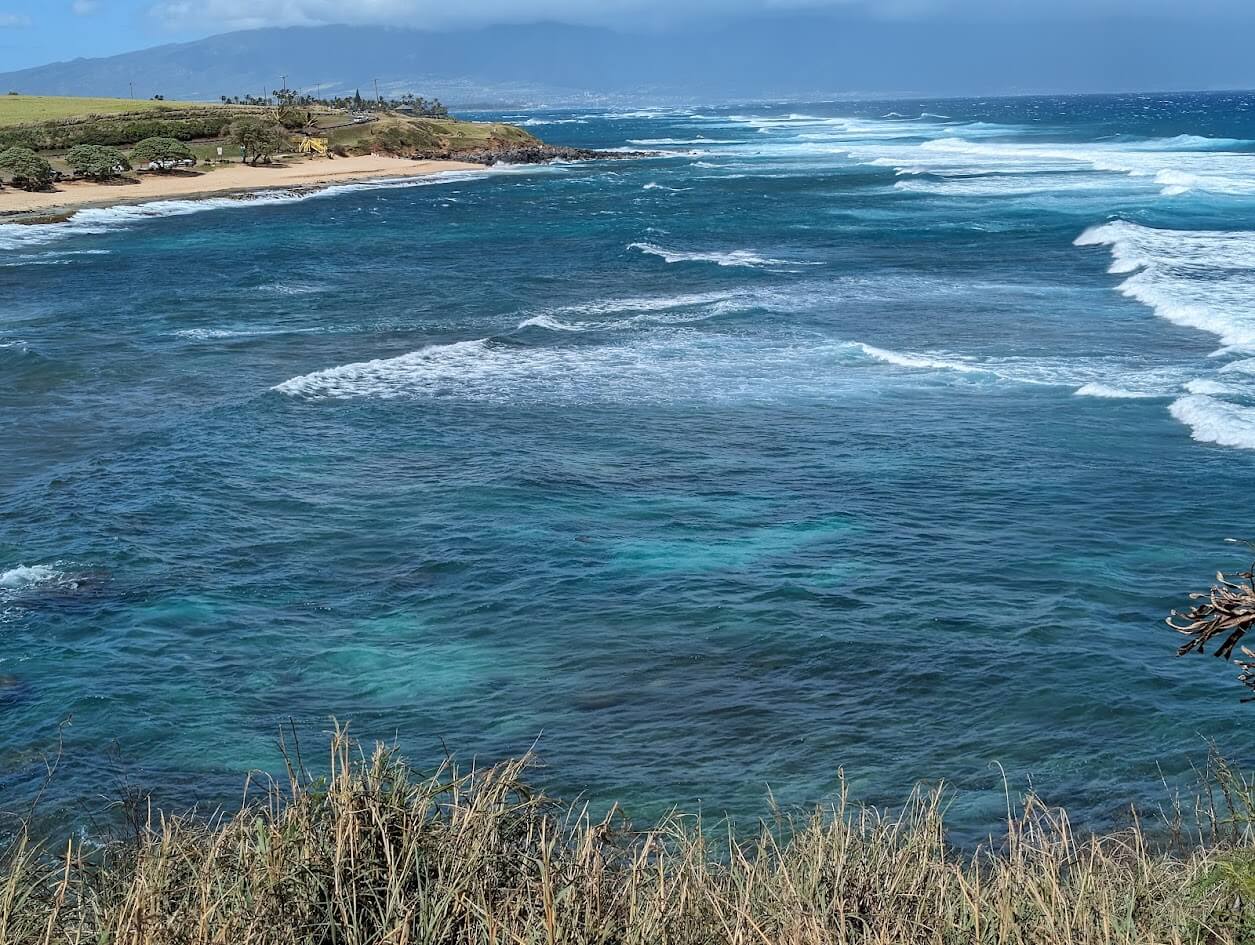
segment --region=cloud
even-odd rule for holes
[[[99,4],[98,0],[72,0],[71,7],[72,12],[78,16],[87,16],[96,13],[99,9]]]
[[[25,15],[0,12],[0,29],[9,28],[18,28],[27,27],[32,24],[31,18]]]
[[[696,22],[708,23],[741,16],[793,12],[839,12],[889,20],[928,18],[1035,21],[1101,17],[1183,18],[1181,0],[464,0],[455,4],[416,0],[360,0],[347,4],[340,0],[161,0],[149,11],[166,25],[176,29],[209,27],[221,31],[283,25],[386,24],[436,28],[545,21],[644,29]],[[1200,17],[1231,18],[1251,22],[1255,5],[1248,0],[1191,0],[1188,17],[1195,21]]]

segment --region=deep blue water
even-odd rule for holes
[[[1209,736],[1240,762],[1249,759],[1249,720],[1231,671],[1211,660],[1178,660],[1162,617],[1215,572],[1248,563],[1224,538],[1255,536],[1255,95],[758,105],[674,111],[506,113],[555,143],[664,150],[654,159],[523,169],[295,195],[84,212],[58,227],[0,229],[0,808],[32,793],[60,721],[72,715],[53,797],[68,809],[91,810],[122,776],[170,804],[234,799],[248,767],[277,768],[276,728],[293,717],[311,755],[332,714],[430,764],[445,750],[490,761],[539,744],[547,786],[647,815],[674,803],[747,816],[764,812],[768,786],[786,804],[824,798],[843,767],[859,800],[894,802],[919,778],[953,781],[960,828],[994,827],[1004,804],[998,767],[1095,824],[1167,796],[1162,782],[1187,782]]]

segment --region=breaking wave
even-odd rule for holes
[[[1216,335],[1227,346],[1255,346],[1255,232],[1225,231],[1196,231],[1157,229],[1119,220],[1086,230],[1074,240],[1077,246],[1108,246],[1113,260],[1109,271],[1115,274],[1132,274],[1119,285],[1120,292],[1149,306],[1157,315],[1169,321]]]
[[[765,257],[754,251],[741,249],[721,252],[715,251],[685,251],[669,249],[650,242],[634,242],[627,246],[627,250],[634,250],[661,258],[670,264],[689,262],[713,263],[719,266],[757,268],[804,265],[821,265],[816,262],[801,262],[793,260]]]
[[[451,171],[419,177],[389,178],[333,185],[316,189],[282,189],[259,191],[228,197],[154,201],[149,203],[79,210],[65,222],[45,224],[0,224],[0,251],[11,251],[35,247],[75,236],[106,234],[154,219],[220,210],[283,205],[363,191],[435,185],[475,179],[485,171]]]
[[[64,577],[63,573],[47,565],[23,566],[19,566],[0,572],[0,588],[11,590],[42,584],[60,582]]]
[[[1197,441],[1242,449],[1255,449],[1255,409],[1220,400],[1206,394],[1192,394],[1174,401],[1169,408],[1173,417],[1190,428],[1192,437]]]
[[[1159,398],[1166,395],[1158,393],[1117,387],[1097,382],[1091,382],[1082,386],[1075,391],[1076,396],[1085,396],[1106,399],[1136,399]]]

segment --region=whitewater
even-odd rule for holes
[[[976,837],[1004,816],[1002,771],[1096,824],[1189,778],[1208,733],[1237,761],[1248,749],[1232,686],[1214,661],[1176,661],[1162,618],[1216,572],[1248,565],[1234,539],[1253,537],[1243,510],[1255,484],[1255,186],[1255,100],[1231,94],[514,111],[503,116],[563,144],[656,155],[258,195],[83,211],[61,225],[0,227],[0,620],[6,790],[41,780],[38,758],[70,714],[61,800],[82,807],[121,758],[166,802],[224,802],[236,796],[239,770],[274,765],[273,735],[280,720],[314,740],[332,713],[432,764],[449,748],[485,760],[540,747],[549,789],[645,810],[653,802],[753,814],[768,788],[786,805],[830,794],[842,767],[861,800],[894,802],[921,776],[954,783],[956,823]]]

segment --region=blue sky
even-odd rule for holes
[[[845,16],[868,17],[890,21],[930,19],[1022,21],[1029,30],[1032,23],[1122,18],[1160,23],[1167,33],[1178,23],[1248,30],[1255,41],[1255,0],[929,0],[461,0],[453,4],[441,0],[271,0],[0,0],[0,73],[55,60],[106,55],[233,30],[260,26],[352,22],[439,27],[544,20],[650,29],[683,29],[686,23],[786,11],[830,11]]]

